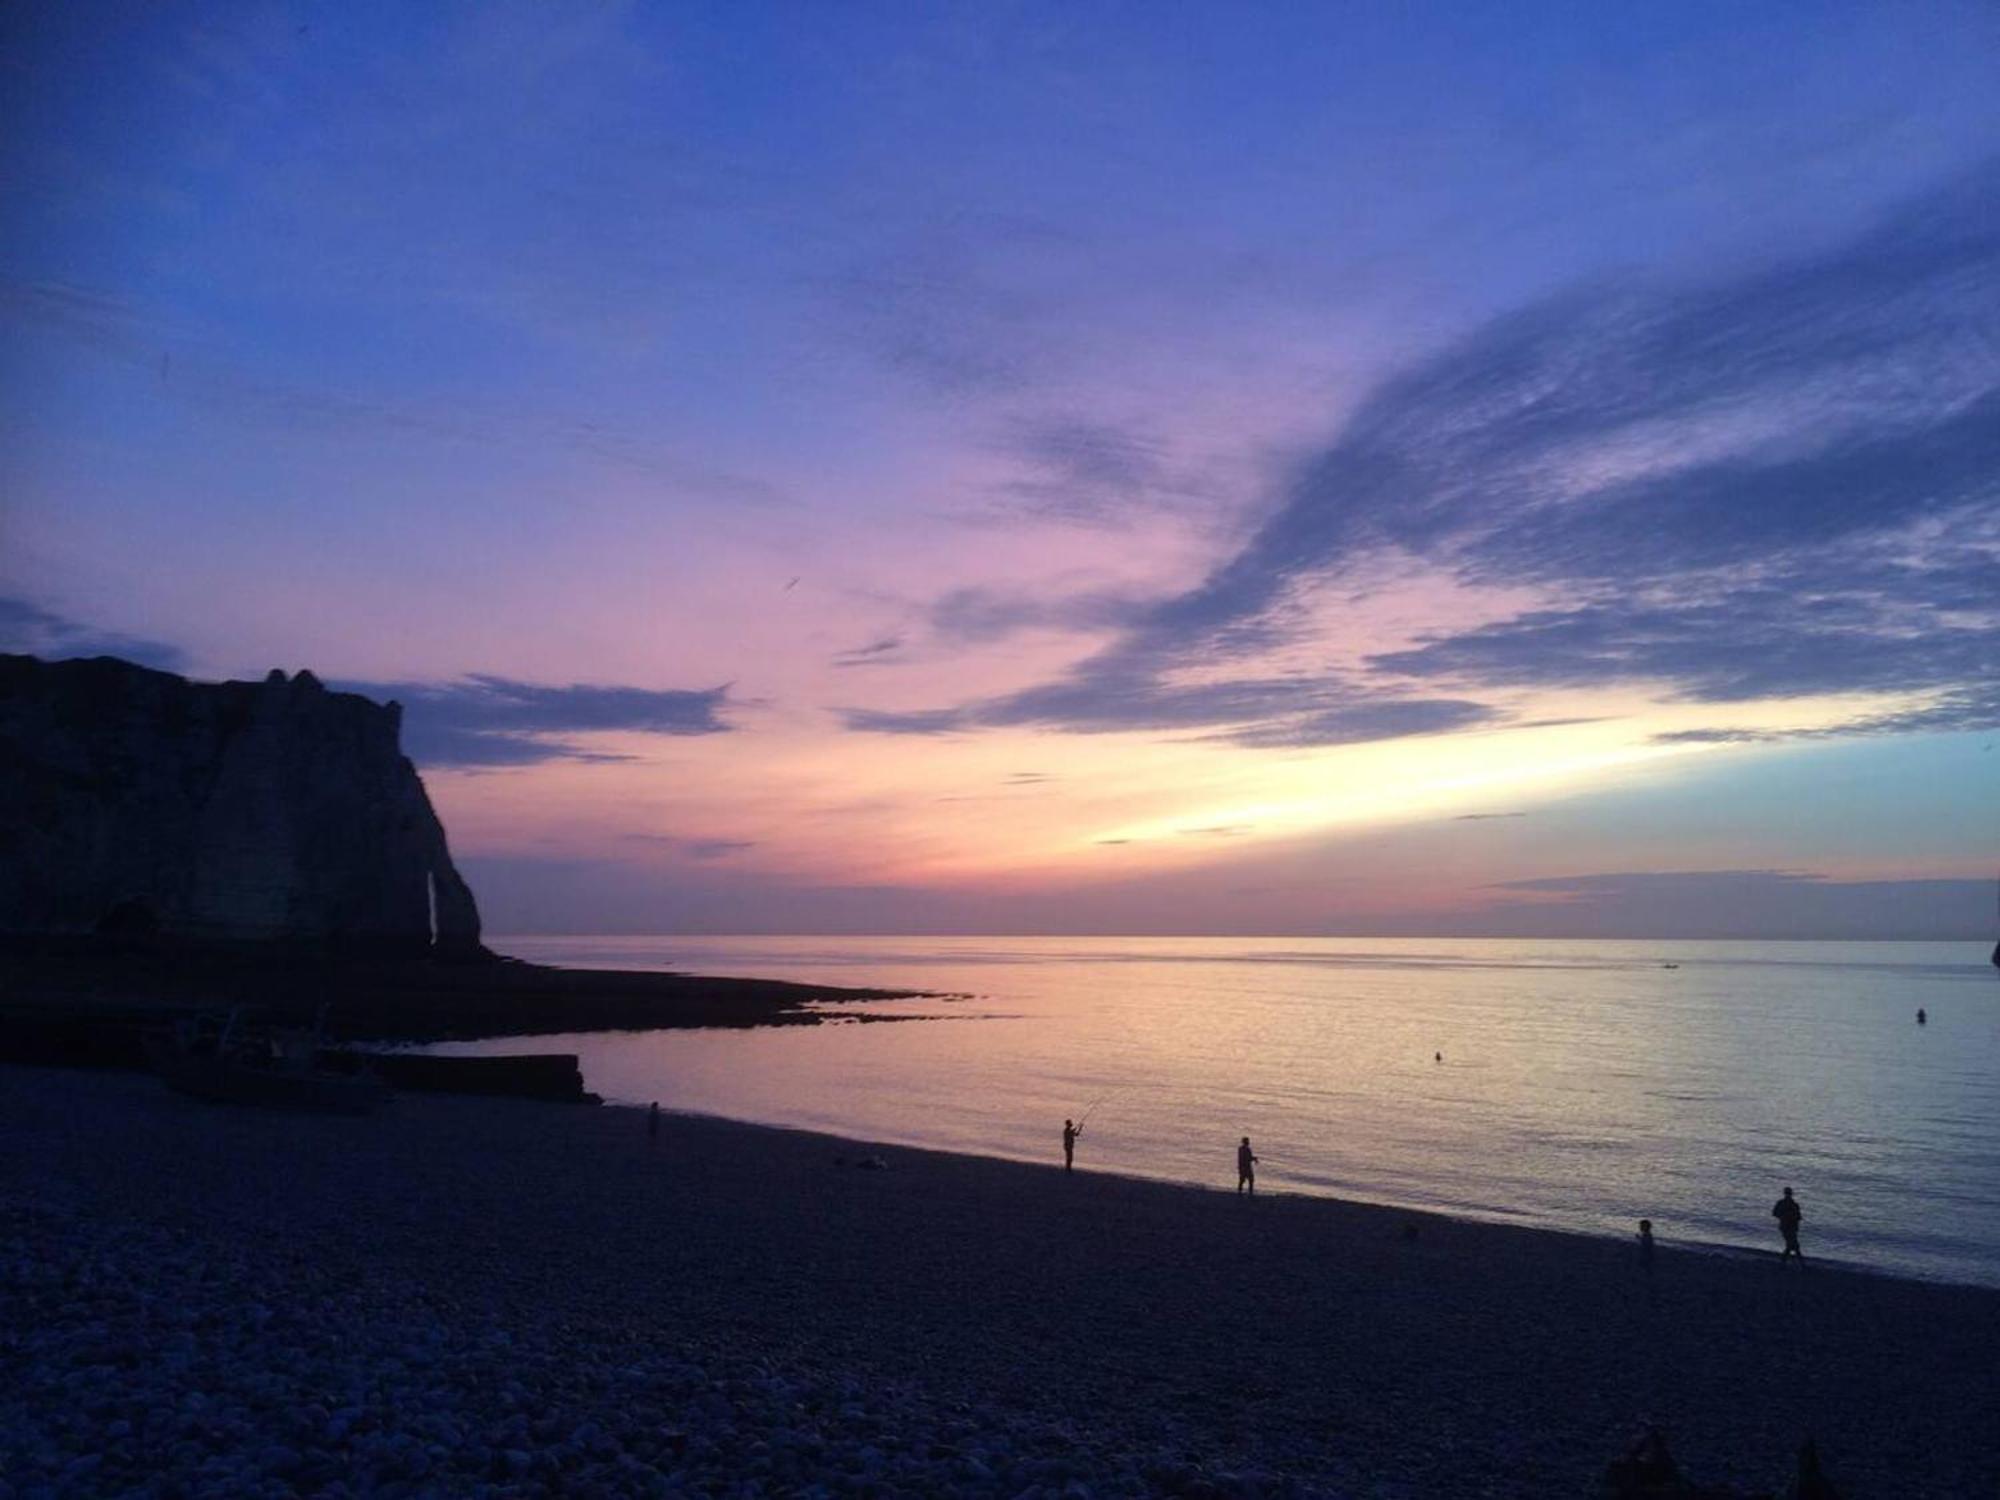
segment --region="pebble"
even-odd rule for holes
[[[819,1494],[1013,1496],[1076,1500],[1128,1492],[1147,1455],[1088,1455],[1061,1429],[1012,1409],[935,1400],[917,1387],[856,1380],[850,1373],[702,1349],[600,1350],[560,1329],[460,1324],[410,1291],[351,1289],[352,1268],[250,1265],[169,1229],[121,1225],[116,1236],[88,1218],[0,1197],[0,1327],[18,1331],[0,1354],[0,1500],[74,1500],[109,1493],[162,1496],[319,1494],[378,1498],[446,1492],[499,1497]]]

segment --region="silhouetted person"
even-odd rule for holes
[[[1809,1435],[1803,1443],[1798,1455],[1796,1476],[1787,1490],[1787,1500],[1841,1500],[1839,1492],[1822,1472],[1815,1442]]]
[[[1772,1208],[1772,1214],[1778,1221],[1784,1244],[1780,1263],[1795,1258],[1803,1265],[1803,1256],[1798,1237],[1799,1228],[1803,1215],[1792,1188],[1788,1186],[1783,1189],[1783,1195]]]
[[[1923,1026],[1927,1024],[1927,1015],[1925,1009],[1920,1007],[1916,1013],[1916,1022],[1919,1026]]]
[[[659,1135],[661,1115],[660,1108],[657,1102],[653,1102],[649,1109],[647,1130],[649,1141],[656,1141]]]
[[[1442,1055],[1441,1051],[1434,1052],[1434,1062],[1438,1063],[1442,1063]]]
[[[1252,1149],[1249,1137],[1243,1136],[1237,1150],[1237,1159],[1239,1179],[1237,1190],[1240,1193],[1247,1191],[1254,1194],[1255,1188],[1255,1166],[1258,1160]]]
[[[1654,1259],[1654,1241],[1652,1223],[1649,1219],[1641,1219],[1639,1223],[1638,1232],[1639,1262],[1643,1273],[1650,1277],[1653,1271]]]
[[[1062,1134],[1062,1143],[1065,1171],[1073,1171],[1073,1160],[1076,1141],[1083,1131],[1083,1125],[1070,1122],[1066,1117]]]
[[[1682,1479],[1677,1466],[1668,1450],[1663,1433],[1657,1426],[1648,1425],[1628,1447],[1623,1455],[1608,1465],[1605,1475],[1605,1492],[1619,1500],[1639,1500],[1643,1497],[1682,1493]]]

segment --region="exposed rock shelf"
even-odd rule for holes
[[[0,948],[0,1059],[104,1066],[141,1066],[140,1030],[184,1012],[248,1005],[268,1019],[310,1023],[323,1013],[329,1039],[370,1042],[423,1042],[590,1031],[814,1024],[825,1003],[908,998],[898,992],[692,975],[552,968],[497,958],[465,963],[379,960],[336,960],[273,949],[227,951],[171,948],[110,953],[99,948],[17,944]]]

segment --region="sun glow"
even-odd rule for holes
[[[1569,791],[1619,769],[1678,758],[1716,748],[1701,744],[1644,745],[1552,758],[1530,753],[1510,765],[1454,774],[1415,773],[1397,781],[1288,798],[1206,807],[1192,812],[1094,833],[1089,843],[1145,843],[1224,829],[1233,834],[1289,837],[1327,827],[1395,822],[1430,816],[1448,815],[1473,806],[1496,791],[1534,794],[1557,788]]]

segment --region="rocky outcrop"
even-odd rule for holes
[[[46,663],[28,656],[0,655],[0,935],[142,937],[202,943],[295,943],[351,951],[468,956],[482,953],[475,899],[451,862],[444,833],[414,766],[399,752],[400,707],[328,690],[310,673],[271,673],[262,683],[201,684],[111,658]]]

